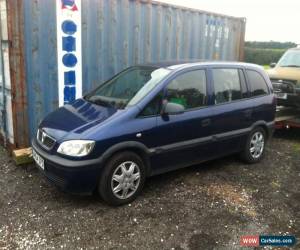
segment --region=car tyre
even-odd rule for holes
[[[140,193],[143,187],[145,180],[146,175],[145,166],[142,159],[136,154],[127,150],[126,152],[122,152],[115,155],[108,161],[104,169],[100,178],[98,187],[98,191],[101,197],[104,201],[110,205],[117,206],[127,204],[133,201]]]
[[[254,163],[260,162],[263,158],[264,157],[267,140],[266,131],[261,127],[256,127],[256,128],[252,130],[247,139],[247,141],[244,149],[241,153],[241,158],[247,163],[253,164]]]

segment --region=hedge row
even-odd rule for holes
[[[249,48],[266,49],[284,49],[293,48],[297,46],[297,44],[292,42],[282,42],[270,41],[266,42],[256,41],[246,41],[245,43],[245,47]]]
[[[267,49],[253,48],[245,47],[245,60],[246,62],[258,64],[263,65],[267,65],[271,63],[272,62],[277,62],[286,50],[287,49]]]

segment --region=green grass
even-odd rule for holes
[[[270,69],[270,66],[268,65],[263,65],[264,69]]]
[[[300,143],[294,143],[293,147],[294,146],[295,153],[296,152],[300,152]]]

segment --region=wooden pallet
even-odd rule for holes
[[[14,150],[12,154],[13,158],[14,162],[15,160],[16,165],[20,165],[33,163],[32,152],[32,148],[30,147],[22,149]]]

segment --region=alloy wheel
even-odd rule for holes
[[[258,159],[262,154],[264,150],[265,141],[263,133],[259,131],[256,131],[252,136],[250,143],[250,152],[251,156],[255,159]]]
[[[126,199],[130,197],[135,193],[139,186],[141,177],[141,174],[139,166],[134,162],[132,161],[128,161],[121,163],[115,170],[112,176],[111,182],[111,186],[113,194],[118,198],[121,199]]]

